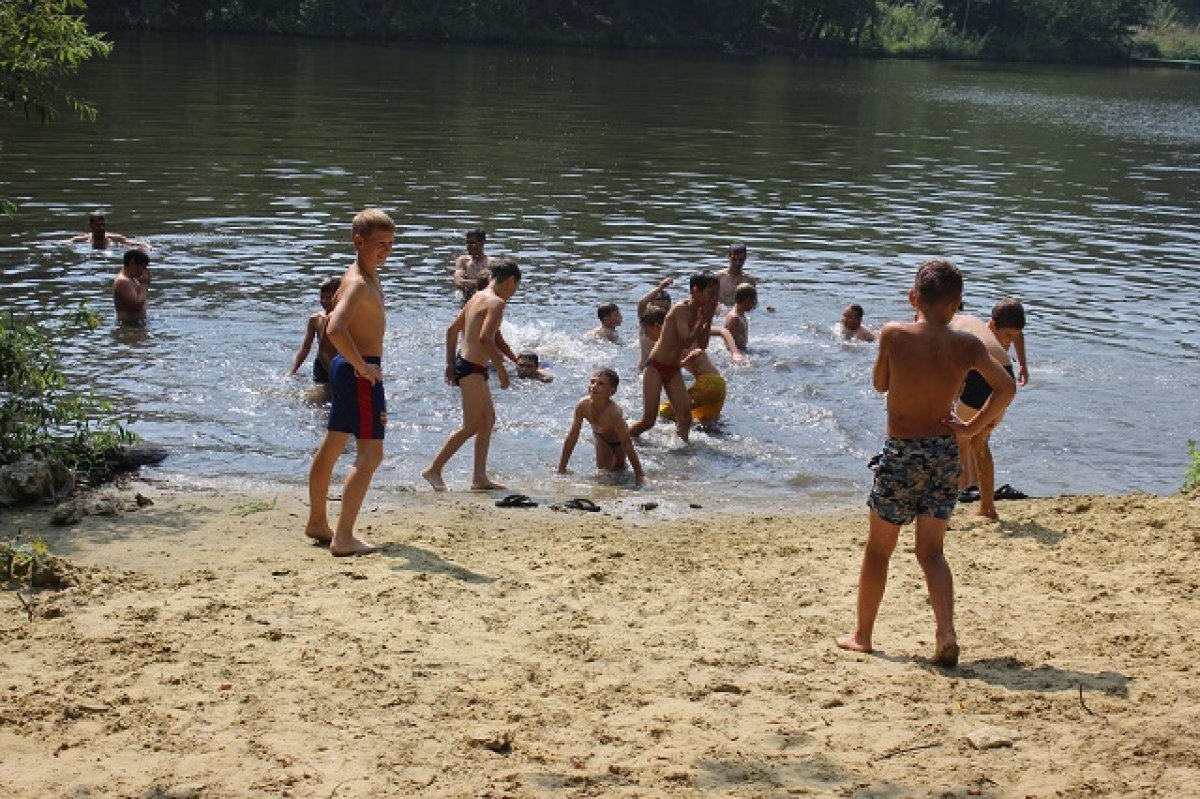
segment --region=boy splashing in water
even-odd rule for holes
[[[1016,392],[1012,380],[976,336],[953,330],[949,325],[961,302],[962,278],[956,267],[944,258],[922,262],[908,300],[919,312],[919,322],[887,324],[881,332],[873,376],[875,390],[887,393],[887,439],[868,503],[871,512],[858,589],[856,628],[836,640],[839,648],[871,653],[873,628],[886,585],[888,566],[901,526],[916,518],[916,556],[924,573],[936,624],[934,662],[948,667],[958,664],[959,648],[953,622],[954,591],[951,571],[942,551],[944,535],[957,498],[960,467],[956,435],[967,439],[981,433],[1000,416]],[[949,412],[966,373],[976,369],[994,391],[970,423],[963,423]]]
[[[352,227],[356,259],[344,274],[324,332],[339,352],[330,365],[332,400],[328,429],[312,461],[309,478],[310,511],[305,533],[311,539],[328,543],[333,556],[365,555],[378,551],[378,547],[354,536],[354,525],[374,473],[382,460],[384,431],[387,419],[381,368],[381,358],[386,317],[378,271],[392,251],[396,226],[389,216],[379,209],[365,209],[355,216]],[[356,458],[345,479],[337,529],[331,531],[325,512],[331,473],[350,436],[356,437]]]
[[[588,383],[588,394],[577,403],[571,428],[563,444],[558,470],[558,474],[567,474],[567,467],[580,433],[582,424],[585,419],[590,423],[594,438],[597,468],[614,471],[624,469],[627,461],[633,467],[636,486],[641,487],[644,482],[642,467],[628,430],[622,410],[611,400],[619,385],[619,375],[612,368],[600,368],[593,373]]]

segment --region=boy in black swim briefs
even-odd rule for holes
[[[446,357],[445,382],[460,387],[462,394],[463,423],[448,439],[422,475],[436,491],[447,491],[441,472],[449,460],[468,439],[475,438],[473,475],[471,486],[473,490],[499,489],[505,487],[489,479],[487,472],[487,459],[492,431],[495,424],[495,410],[488,384],[486,364],[490,361],[496,370],[501,389],[507,389],[510,383],[499,341],[499,331],[506,303],[516,292],[520,279],[520,269],[512,258],[501,258],[492,262],[491,281],[488,286],[471,297],[446,331]],[[457,349],[461,335],[461,352]]]
[[[1019,369],[1016,378],[1017,385],[1027,385],[1028,373],[1024,342],[1025,313],[1021,303],[1011,298],[999,301],[993,308],[991,317],[986,323],[977,317],[962,313],[956,314],[950,324],[951,328],[974,335],[984,344],[990,355],[1007,371],[1010,381],[1015,378],[1009,350],[1015,347]],[[995,506],[995,467],[990,445],[991,434],[1003,418],[1002,413],[987,429],[969,441],[959,440],[962,465],[960,484],[964,501],[970,501],[970,488],[978,485],[979,499],[978,515],[993,519],[999,518]],[[992,393],[992,388],[978,371],[972,369],[966,377],[956,405],[956,414],[965,421],[970,421],[979,411]]]
[[[918,321],[887,324],[881,332],[873,374],[874,389],[887,393],[887,441],[869,500],[869,528],[859,578],[856,627],[836,640],[840,648],[867,653],[873,650],[873,628],[886,585],[889,562],[902,526],[916,519],[916,555],[924,574],[936,625],[933,662],[948,666],[957,665],[959,647],[955,630],[953,577],[943,552],[944,533],[955,504],[958,472],[956,435],[967,440],[982,432],[1001,414],[1016,391],[1010,379],[977,337],[949,327],[962,298],[962,276],[949,260],[931,259],[921,264],[908,299],[919,311]],[[995,391],[969,424],[953,416],[950,408],[969,369],[977,369]]]

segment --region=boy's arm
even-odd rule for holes
[[[1016,393],[1016,384],[1006,369],[988,352],[986,347],[977,338],[973,338],[971,350],[973,361],[970,367],[979,372],[992,389],[992,393],[969,423],[965,424],[952,415],[942,423],[954,432],[965,437],[972,437],[982,432],[1001,417]]]
[[[147,296],[148,282],[143,282],[122,275],[122,279],[117,280],[114,285],[114,294],[118,296],[120,300],[126,304],[139,306],[144,305]]]
[[[347,289],[330,315],[326,330],[326,336],[345,360],[349,362],[359,376],[370,381],[372,385],[382,381],[382,373],[379,365],[365,363],[348,329],[348,322],[367,289],[366,284],[360,280],[352,280],[347,287],[345,280],[342,285]]]
[[[475,282],[473,279],[468,279],[466,275],[466,267],[465,256],[461,256],[456,259],[454,267],[453,280],[455,287],[461,290],[465,290],[469,288],[474,288]]]
[[[891,343],[896,330],[889,325],[885,325],[879,335],[879,345],[877,355],[872,374],[873,386],[877,392],[886,393],[890,385],[890,353]]]
[[[309,319],[306,330],[306,334],[303,343],[295,356],[294,361],[288,374],[294,375],[307,358],[310,352],[312,343],[316,335],[319,314],[312,314]]]
[[[1019,369],[1017,379],[1018,385],[1024,387],[1028,382],[1029,374],[1027,365],[1024,334],[1021,332],[1016,337],[1014,343]]]
[[[575,409],[572,425],[564,441],[557,472],[561,474],[566,474],[569,461],[577,442],[584,416],[584,407],[587,400],[583,399],[578,402]]]
[[[645,481],[642,466],[623,414],[618,407],[615,420],[613,424],[626,456],[634,472],[636,487],[642,487]]]
[[[503,356],[515,364],[517,363],[517,358],[509,344],[505,340],[501,331],[497,330],[495,339],[497,347]]]
[[[465,322],[465,306],[447,328],[445,336],[445,360],[444,381],[449,385],[454,385],[454,365],[458,339]]]
[[[734,337],[731,332],[727,327],[712,327],[710,333],[718,335],[724,342],[731,355],[731,358],[734,363],[740,365],[744,363],[744,358],[737,346]]]
[[[480,330],[480,343],[488,353],[497,373],[501,389],[507,389],[510,384],[509,377],[505,368],[503,356],[497,346],[496,339],[503,317],[504,301],[490,298],[489,300],[484,320]]]
[[[652,289],[639,300],[637,304],[637,314],[639,321],[646,311],[651,301],[662,291],[663,291],[673,283],[673,278],[669,277],[663,279]]]
[[[689,340],[698,348],[706,350],[709,342],[713,316],[716,310],[716,303],[694,306],[695,319],[692,328],[689,332]]]

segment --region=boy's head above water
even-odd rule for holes
[[[588,389],[589,395],[594,398],[609,399],[615,394],[619,385],[619,376],[615,370],[606,367],[597,369],[593,372],[589,380]]]
[[[517,357],[516,370],[519,377],[531,377],[536,375],[540,364],[540,360],[538,354],[532,351],[521,351]]]
[[[925,261],[919,266],[913,286],[909,294],[911,304],[920,311],[925,320],[946,325],[960,307],[963,284],[961,273],[949,260],[942,258],[934,258]]]

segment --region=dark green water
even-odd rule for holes
[[[463,229],[480,225],[490,230],[489,252],[515,255],[527,271],[504,328],[513,344],[537,349],[559,377],[552,386],[519,385],[499,398],[493,458],[498,475],[534,494],[608,493],[592,476],[581,446],[569,481],[550,478],[573,404],[594,364],[612,364],[624,378],[618,399],[629,412],[638,404],[633,302],[660,277],[722,267],[729,241],[746,241],[764,307],[751,316],[752,358],[742,369],[717,356],[731,384],[722,429],[685,451],[671,447],[665,430],[647,435],[644,453],[654,495],[830,504],[859,503],[870,482],[864,464],[883,439],[883,403],[870,388],[871,347],[843,345],[831,331],[844,304],[860,302],[871,326],[908,315],[905,293],[918,261],[933,254],[953,257],[967,276],[967,309],[982,313],[1004,295],[1026,303],[1032,376],[995,438],[999,478],[1031,493],[1173,491],[1183,479],[1186,438],[1200,438],[1200,341],[1195,308],[1200,296],[1200,74],[1184,72],[1059,69],[927,63],[696,59],[687,57],[155,35],[121,40],[111,60],[89,67],[78,88],[102,108],[98,124],[65,121],[44,130],[11,116],[0,121],[0,192],[21,202],[20,214],[0,223],[4,306],[64,321],[81,302],[110,314],[110,282],[120,256],[61,243],[95,206],[108,209],[110,229],[152,242],[151,327],[135,337],[107,328],[66,335],[67,366],[76,382],[120,401],[137,419],[134,429],[176,451],[162,472],[181,480],[269,485],[302,482],[325,415],[303,401],[305,381],[283,378],[316,300],[316,283],[351,259],[348,220],[362,205],[382,205],[402,226],[385,277],[391,323],[385,356],[391,426],[379,484],[387,491],[422,486],[418,473],[457,421],[458,395],[441,383],[441,334],[457,309],[448,281]],[[582,341],[598,303],[612,299],[625,310],[625,347]],[[452,485],[465,484],[466,452],[447,471]]]

